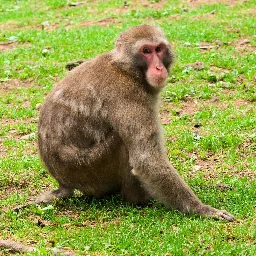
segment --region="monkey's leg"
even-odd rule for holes
[[[133,172],[129,170],[125,176],[122,186],[121,193],[125,200],[126,201],[131,203],[140,204],[144,204],[148,202],[152,198],[148,192],[145,189],[142,184],[132,173]]]

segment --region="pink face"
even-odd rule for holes
[[[164,55],[166,54],[167,48],[165,44],[164,43],[158,44],[149,43],[141,46],[139,50],[139,53],[143,56],[146,61],[148,69],[147,68],[146,74],[146,78],[149,84],[154,87],[158,88],[162,88],[164,85],[164,83],[168,76],[168,72],[164,64],[163,63]]]

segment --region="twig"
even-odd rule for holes
[[[17,242],[10,240],[0,240],[0,248],[9,249],[10,251],[16,253],[14,252],[19,253],[32,252],[36,250],[36,248],[23,245]]]
[[[32,252],[38,250],[34,247],[27,246],[11,240],[0,240],[0,249],[8,249],[10,252],[15,253],[19,253]],[[76,254],[72,252],[67,251],[62,249],[57,248],[53,248],[52,251],[53,255],[73,256],[77,255]]]

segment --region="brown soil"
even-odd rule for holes
[[[16,47],[17,45],[17,43],[15,42],[0,42],[0,51],[2,51],[12,49]]]
[[[238,53],[243,55],[245,53],[254,52],[256,51],[256,47],[252,45],[251,44],[249,39],[247,38],[241,38],[235,42],[234,43],[235,48]]]
[[[109,24],[116,23],[120,23],[122,22],[118,21],[118,19],[110,17],[109,18],[101,19],[103,20],[93,21],[85,21],[81,22],[81,26],[83,27],[94,26],[92,25],[97,25],[105,27],[109,25]]]
[[[6,95],[8,93],[13,90],[25,88],[29,88],[34,86],[34,84],[30,81],[26,80],[12,79],[5,82],[1,83],[0,84],[0,96]]]
[[[217,74],[228,73],[231,71],[227,69],[226,69],[213,66],[211,66],[210,69],[211,72]]]
[[[19,25],[15,22],[10,22],[9,20],[9,22],[1,24],[0,25],[0,30],[4,30],[2,31],[8,30],[12,30],[18,26]]]
[[[242,106],[248,105],[246,106],[251,105],[253,104],[243,99],[239,99],[235,101],[234,104],[237,108],[240,108]]]
[[[3,140],[0,136],[0,157],[2,157],[6,155],[6,149],[3,145],[3,143],[2,145]]]
[[[245,13],[250,15],[251,13],[255,18],[256,16],[256,8],[251,8],[253,9],[249,9],[243,12],[245,12]]]
[[[141,5],[145,7],[152,7],[152,9],[157,10],[158,10],[162,9],[166,1],[164,0],[160,0],[157,2],[152,2],[148,0],[144,0],[140,1],[137,0],[133,0],[130,4],[128,1],[129,5],[128,7],[133,7],[133,5],[136,6],[136,7]]]
[[[59,26],[59,24],[57,23],[53,24],[45,25],[39,25],[36,27],[38,30],[42,30],[51,31],[57,29]]]
[[[241,1],[242,0],[187,0],[187,2],[188,4],[196,7],[200,5],[206,4],[210,4],[221,3],[231,6],[233,6],[237,4],[245,2],[245,0]]]
[[[180,20],[184,18],[181,14],[172,14],[174,15],[170,15],[168,18],[169,21],[170,19],[173,20]]]
[[[202,175],[205,180],[217,179],[219,176],[225,174],[230,176],[232,173],[232,177],[235,177],[240,178],[245,177],[255,179],[255,171],[254,171],[246,166],[246,162],[244,165],[245,165],[243,170],[235,171],[233,166],[225,164],[225,160],[224,157],[218,157],[218,155],[210,155],[205,159],[201,159],[201,158],[194,155],[192,156],[198,158],[195,162],[195,167],[188,174],[192,177],[196,177],[198,172]]]
[[[198,101],[194,100],[195,101],[187,101],[182,104],[182,106],[180,114],[183,115],[187,115],[192,116],[199,110],[199,106]]]
[[[170,123],[171,123],[172,119],[171,121],[171,115],[169,111],[164,109],[164,111],[163,109],[160,113],[160,120],[161,124],[166,125]]]
[[[228,104],[225,100],[224,102],[219,100],[219,98],[218,97],[214,97],[214,98],[207,100],[204,101],[203,104],[204,107],[209,107],[214,106],[218,108],[218,109],[222,109],[223,110],[228,108]]]
[[[200,105],[198,101],[190,98],[189,97],[185,100],[187,101],[181,101],[181,107],[179,107],[175,105],[170,102],[163,102],[162,110],[161,111],[161,115],[163,115],[163,118],[170,114],[171,113],[167,110],[172,110],[176,112],[177,115],[188,115],[192,116],[193,115],[200,109]]]
[[[14,119],[8,118],[0,119],[0,124],[3,125],[16,125],[21,123],[26,124],[36,123],[38,122],[38,118],[36,117],[30,117],[32,118],[20,119]]]

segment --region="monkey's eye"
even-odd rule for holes
[[[151,51],[148,47],[144,47],[142,51],[143,51],[144,54],[150,54],[151,52]]]
[[[160,53],[162,49],[161,50],[161,46],[157,46],[155,50],[158,54],[159,51]]]

